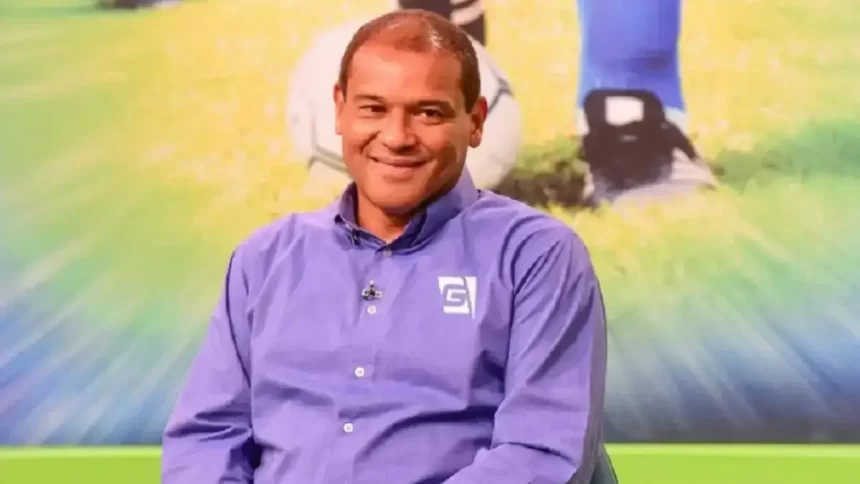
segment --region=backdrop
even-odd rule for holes
[[[286,104],[290,75],[316,33],[391,7],[387,0],[293,2],[281,0],[194,0],[169,8],[123,11],[93,9],[90,0],[0,0],[0,444],[156,444],[214,305],[231,249],[255,228],[289,212],[320,207],[329,200],[315,191],[288,135]],[[642,211],[586,210],[558,203],[546,209],[576,228],[591,249],[605,290],[610,326],[608,438],[613,441],[860,441],[860,106],[860,32],[856,27],[860,4],[851,0],[686,1],[681,46],[683,79],[695,142],[714,168],[722,186],[714,192]],[[522,113],[524,145],[505,192],[527,201],[545,185],[573,192],[581,180],[564,169],[571,161],[579,49],[577,14],[573,0],[521,1],[487,0],[488,54],[508,77]]]

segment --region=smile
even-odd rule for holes
[[[383,158],[371,157],[371,160],[375,162],[389,167],[403,169],[412,169],[417,168],[427,163],[427,160],[419,160],[404,158]]]

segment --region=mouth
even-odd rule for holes
[[[373,162],[393,168],[406,170],[420,167],[427,163],[428,161],[424,159],[404,158],[382,157],[369,157]]]

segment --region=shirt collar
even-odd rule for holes
[[[479,192],[465,167],[457,183],[453,188],[431,203],[413,218],[402,235],[390,244],[391,248],[405,249],[415,247],[426,241],[442,228],[449,221],[477,200]],[[377,239],[361,229],[356,222],[355,209],[357,186],[351,182],[336,203],[336,213],[334,219],[337,225],[347,230],[352,242],[357,244],[357,237]]]

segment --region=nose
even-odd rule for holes
[[[400,110],[396,110],[391,112],[387,118],[383,127],[380,133],[380,138],[383,144],[389,149],[393,151],[402,151],[406,149],[414,147],[417,141],[415,134],[412,128],[408,114]]]

